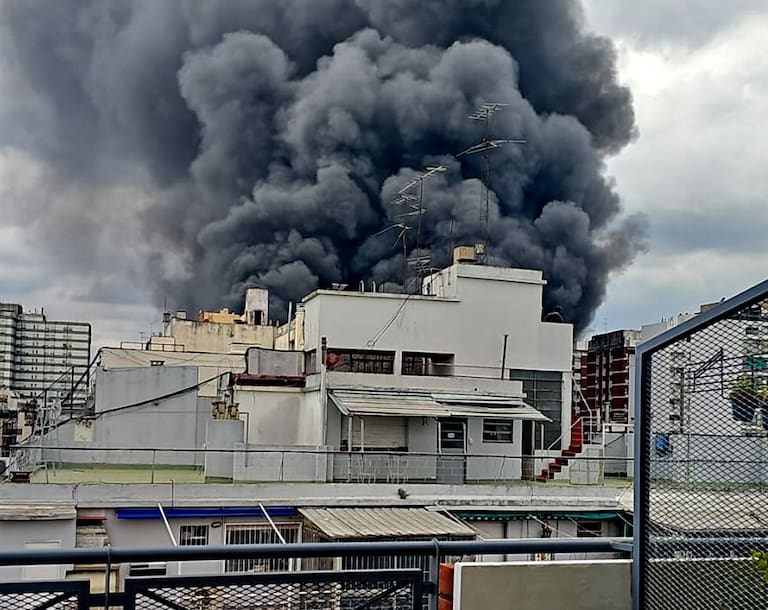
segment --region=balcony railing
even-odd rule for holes
[[[32,472],[32,481],[36,483],[77,483],[86,482],[109,483],[263,483],[267,482],[286,483],[314,482],[343,483],[412,483],[508,485],[521,482],[524,472],[538,472],[556,457],[562,457],[559,450],[537,451],[534,455],[375,451],[340,451],[311,448],[280,448],[251,445],[236,449],[190,449],[96,448],[76,444],[44,447],[27,446],[16,452],[8,471]],[[613,465],[610,471],[632,472],[631,459],[618,455],[604,456],[599,445],[585,445],[583,453],[569,457],[551,484],[569,484],[569,469],[596,473],[587,484],[613,487],[630,485],[626,477],[606,476],[606,459]],[[625,468],[616,468],[616,463],[624,461]]]
[[[160,610],[186,608],[266,608],[284,610],[337,608],[341,610],[367,609],[412,610],[437,607],[441,562],[460,558],[464,561],[482,560],[483,556],[500,554],[525,559],[537,556],[610,554],[614,556],[629,555],[632,549],[628,538],[575,538],[571,539],[528,539],[514,540],[316,543],[174,547],[145,549],[105,548],[0,552],[0,573],[8,567],[58,565],[65,569],[75,566],[88,566],[88,580],[0,582],[0,606],[5,610],[26,610],[40,608],[59,610],[84,610],[95,607],[129,610],[145,609]],[[167,576],[114,578],[115,568],[118,564],[165,562],[223,562],[234,560],[264,560],[276,558],[290,559],[285,564],[301,568],[290,571],[238,575],[208,574],[174,577]],[[362,570],[315,570],[325,558],[333,565],[371,566]]]

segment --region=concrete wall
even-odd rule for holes
[[[234,399],[239,405],[241,417],[245,419],[247,428],[246,442],[253,445],[318,446],[323,445],[324,422],[318,392],[305,392],[303,388],[283,388],[244,386],[236,386]]]
[[[243,353],[248,346],[257,346],[269,348],[274,348],[275,327],[238,324],[201,323],[196,321],[173,318],[169,323],[166,335],[174,337],[176,346],[181,346],[186,352],[210,352],[222,354],[233,353]]]
[[[520,479],[522,474],[522,432],[523,422],[519,420],[513,420],[513,443],[488,443],[483,441],[483,418],[468,418],[467,423],[467,451],[472,457],[467,458],[466,475],[468,480]],[[498,456],[510,456],[505,458]],[[485,455],[490,457],[480,457]]]
[[[211,399],[199,396],[195,390],[166,398],[162,397],[193,386],[197,383],[198,373],[196,367],[159,367],[108,370],[101,368],[96,371],[96,402],[97,415],[92,421],[90,434],[84,435],[81,425],[70,422],[50,434],[47,439],[47,445],[77,446],[89,451],[52,449],[46,452],[47,459],[72,463],[168,464],[186,465],[203,465],[203,453],[198,451],[178,452],[162,451],[166,449],[201,449],[205,441],[206,423],[211,417]],[[141,406],[121,409],[152,398],[158,399]],[[114,451],[117,448],[132,448],[136,451]],[[112,451],[94,451],[101,448]]]
[[[486,610],[492,608],[513,608],[517,610],[596,610],[631,610],[631,560],[594,560],[592,561],[496,563],[456,563],[454,577],[454,610]]]
[[[217,449],[227,450],[220,452],[206,452],[204,460],[204,471],[206,477],[219,477],[232,479],[234,471],[234,449],[243,444],[245,423],[241,420],[217,420],[211,419],[207,421],[205,446],[206,450]]]
[[[0,521],[0,550],[19,550],[24,549],[26,543],[59,543],[59,548],[66,549],[75,548],[75,518],[60,520],[6,521]],[[30,567],[14,566],[0,567],[0,582],[37,579],[44,578],[63,578],[66,570],[71,568],[71,564],[58,567],[50,566]]]
[[[236,448],[242,450],[235,454],[232,477],[234,481],[256,481],[261,482],[272,481],[295,482],[323,482],[327,481],[329,455],[321,453],[325,448],[314,446],[309,447],[293,446],[271,446],[268,451],[252,452],[241,451],[245,449],[259,449],[258,445],[240,445]]]
[[[148,350],[113,348],[103,348],[101,354],[101,367],[108,370],[115,369],[146,367],[150,367],[152,362],[162,362],[164,367],[193,366],[197,367],[198,375],[198,383],[202,384],[198,390],[199,396],[216,397],[217,383],[213,378],[227,372],[244,372],[246,363],[244,354],[214,353],[196,353],[185,351],[178,352],[174,351]]]
[[[390,294],[319,291],[307,297],[305,322],[306,350],[315,349],[321,336],[327,336],[329,347],[354,348],[363,346],[399,311],[395,321],[376,343],[375,349],[455,353],[455,372],[460,376],[463,370],[492,377],[497,376],[501,364],[504,333],[509,335],[506,368],[571,372],[572,328],[569,324],[541,323],[541,299],[543,282],[530,274],[514,270],[461,265],[456,272],[455,289],[447,298],[411,296],[403,306],[403,296]],[[400,369],[396,359],[396,372]]]
[[[671,453],[666,456],[651,455],[651,477],[681,482],[710,483],[768,484],[768,438],[759,436],[725,436],[681,435],[670,435]]]

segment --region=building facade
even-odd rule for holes
[[[82,322],[49,320],[43,312],[37,313],[24,312],[21,306],[16,304],[0,304],[0,387],[8,387],[22,399],[52,402],[59,401],[73,405],[84,404],[88,393],[88,384],[81,381],[88,372],[91,352],[91,324]]]

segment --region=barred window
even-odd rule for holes
[[[208,525],[180,525],[179,546],[203,546],[208,544],[208,538],[209,530]]]
[[[228,525],[226,532],[226,544],[278,544],[282,542],[270,525]],[[292,565],[288,558],[266,558],[264,559],[231,559],[226,561],[225,572],[259,572],[288,571]],[[299,542],[299,524],[275,524],[286,543],[292,543]]]

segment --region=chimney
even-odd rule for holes
[[[246,325],[266,325],[268,322],[268,301],[269,295],[268,290],[261,288],[248,288],[246,292],[244,317]]]

